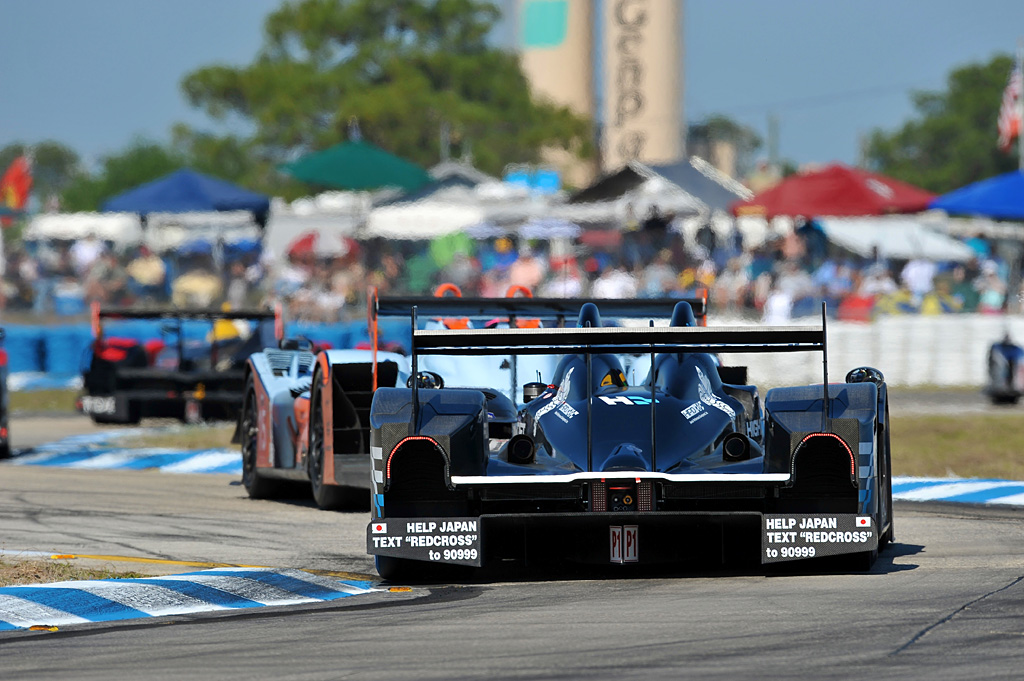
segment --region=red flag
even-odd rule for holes
[[[13,211],[22,211],[26,205],[32,185],[31,167],[28,158],[23,155],[14,160],[0,179],[0,204]],[[4,227],[8,226],[11,222],[10,218],[4,217],[2,223]]]
[[[998,121],[998,145],[1001,151],[1006,152],[1010,150],[1014,138],[1020,135],[1022,125],[1019,102],[1024,94],[1024,77],[1019,62],[1011,73],[1009,81],[1004,91]]]

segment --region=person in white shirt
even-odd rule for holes
[[[85,239],[77,240],[72,246],[70,250],[70,254],[73,266],[77,275],[82,278],[86,276],[94,263],[96,262],[106,249],[103,243],[99,240],[94,232],[89,232]]]

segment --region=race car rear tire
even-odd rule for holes
[[[374,557],[376,570],[382,579],[391,582],[416,583],[456,581],[464,581],[470,578],[475,567],[428,562],[378,555]]]
[[[319,372],[314,377],[314,388],[311,394],[309,454],[307,458],[307,471],[314,500],[321,510],[350,510],[365,509],[370,498],[366,491],[326,483],[324,476],[324,424],[322,411]]]
[[[281,494],[283,485],[280,481],[270,479],[261,474],[256,464],[256,458],[258,447],[258,407],[253,380],[251,375],[247,383],[239,431],[243,468],[242,476],[243,484],[250,498],[255,499],[264,499],[275,498]]]
[[[0,459],[5,459],[10,458],[11,454],[10,444],[6,442],[0,445]]]
[[[885,492],[885,499],[879,500],[885,504],[888,527],[879,540],[879,548],[893,541],[895,537],[894,528],[894,520],[892,494],[891,455],[890,428],[888,400],[886,399],[884,414],[883,460],[879,463],[884,466]]]
[[[404,581],[416,581],[417,577],[422,574],[424,564],[420,561],[378,555],[374,557],[376,571],[382,579],[393,582]]]

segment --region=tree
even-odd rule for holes
[[[122,192],[163,176],[187,165],[185,157],[174,151],[147,140],[137,139],[122,152],[102,158],[100,172],[94,175],[79,174],[63,192],[62,209],[68,211],[95,211],[100,209],[104,201]]]
[[[251,122],[255,129],[253,154],[264,161],[283,162],[298,153],[322,149],[346,139],[349,122],[357,119],[364,139],[426,167],[439,160],[438,133],[443,124],[471,145],[477,167],[498,174],[507,163],[537,162],[541,147],[564,147],[588,156],[592,151],[590,123],[564,108],[533,101],[516,55],[489,47],[485,39],[501,13],[492,3],[475,0],[304,0],[284,5],[265,19],[265,44],[255,61],[246,67],[208,66],[188,74],[181,85],[188,101],[218,120],[234,114]]]
[[[754,130],[738,123],[729,117],[719,114],[713,114],[701,121],[691,124],[688,129],[687,140],[687,148],[690,154],[699,156],[714,163],[715,145],[721,143],[730,144],[735,152],[735,168],[737,177],[744,177],[752,170],[754,153],[762,146],[762,140]]]
[[[81,172],[79,154],[62,143],[51,140],[46,140],[30,146],[23,143],[10,144],[0,150],[0,175],[4,172],[15,158],[28,153],[32,159],[33,193],[44,206],[49,198],[58,196]]]
[[[922,91],[913,93],[912,98],[919,117],[905,123],[899,130],[889,134],[876,128],[868,139],[866,156],[871,169],[938,193],[944,193],[978,180],[1012,170],[1017,167],[1016,154],[1003,154],[996,146],[998,114],[1002,96],[1013,62],[1011,56],[1001,55],[982,65],[972,64],[955,70],[949,75],[946,92]]]

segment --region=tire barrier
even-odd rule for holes
[[[7,334],[2,346],[8,352],[9,372],[15,375],[10,384],[12,390],[32,389],[36,385],[52,386],[80,377],[83,370],[90,363],[93,335],[89,324],[69,324],[49,326],[21,325],[4,325]],[[365,322],[356,321],[345,323],[323,324],[307,322],[293,322],[286,324],[286,337],[303,336],[322,346],[337,349],[350,348],[369,341]],[[176,322],[171,329],[168,323],[157,320],[118,320],[105,323],[106,335],[133,339],[142,343],[155,338],[176,339]],[[382,344],[397,344],[407,349],[412,341],[408,321],[390,320],[380,326]],[[186,343],[205,342],[211,327],[207,321],[187,320],[181,325],[182,337]],[[18,380],[19,375],[36,377],[45,375],[49,380],[43,382]]]
[[[891,385],[948,387],[959,386],[981,387],[986,381],[986,361],[989,345],[1009,333],[1011,338],[1024,342],[1024,317],[962,314],[937,316],[889,316],[870,323],[830,321],[828,325],[829,363],[834,367],[869,365],[881,369]],[[88,366],[92,334],[86,324],[51,326],[7,325],[4,346],[8,353],[11,373],[36,372],[56,377],[80,376],[82,366]],[[761,387],[821,382],[821,366],[806,362],[798,355],[729,355],[729,364],[748,366],[751,379]],[[368,347],[369,339],[365,321],[329,324],[294,322],[286,324],[286,336],[303,336],[319,344],[335,348]],[[144,341],[173,333],[158,320],[108,321],[107,334]],[[403,353],[412,344],[409,323],[403,319],[380,319],[381,347],[396,346]],[[207,322],[189,321],[182,325],[184,341],[204,341],[210,328]],[[723,325],[757,325],[750,322],[723,322]],[[817,323],[817,318],[806,318],[794,323]]]

